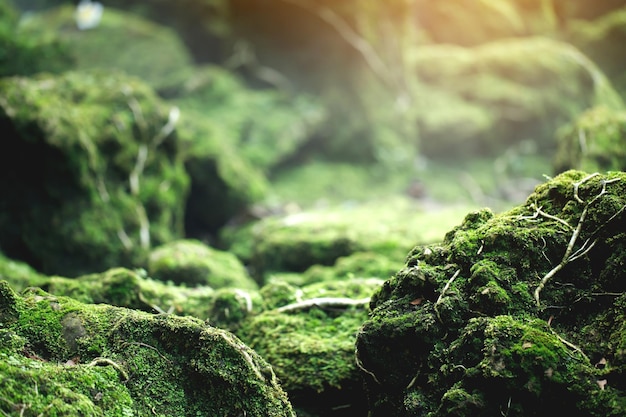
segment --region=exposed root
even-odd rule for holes
[[[379,381],[374,373],[366,369],[361,361],[359,352],[358,348],[359,347],[355,348],[355,362],[358,368],[362,370],[364,372],[372,377],[377,384],[381,385],[380,381]]]
[[[123,367],[110,359],[106,358],[99,357],[92,360],[89,364],[85,365],[90,367],[99,366],[111,366],[117,370],[121,377],[123,381],[128,381],[129,377],[126,371],[122,368]]]
[[[434,309],[436,313],[439,320],[442,321],[438,309],[439,304],[441,303],[446,292],[455,279],[457,278],[461,271],[461,269],[457,269],[457,270],[445,285],[440,294],[434,305]]]

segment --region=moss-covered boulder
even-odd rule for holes
[[[165,90],[189,76],[192,70],[192,59],[185,45],[172,29],[147,20],[137,14],[125,12],[111,7],[104,7],[101,19],[95,27],[87,29],[79,29],[75,17],[77,7],[67,4],[26,15],[20,24],[20,33],[25,36],[45,38],[53,34],[65,44],[75,63],[75,69],[81,70],[104,69],[121,71],[141,78],[157,90]]]
[[[156,248],[148,256],[147,271],[150,276],[156,279],[191,286],[202,285],[217,288],[231,287],[245,289],[257,289],[257,284],[249,276],[244,266],[234,254],[215,249],[195,240],[180,240],[167,243]]]
[[[74,63],[70,50],[59,38],[53,35],[45,37],[38,36],[31,34],[21,34],[19,28],[19,14],[13,6],[12,2],[8,0],[0,0],[0,77],[22,75],[31,75],[43,71],[57,73],[70,68]]]
[[[469,214],[461,225],[449,232],[441,244],[415,247],[405,266],[372,297],[371,314],[360,330],[357,339],[357,359],[366,382],[372,416],[490,416],[503,414],[510,416],[550,416],[558,408],[563,414],[587,416],[623,415],[626,409],[624,345],[626,338],[623,324],[625,295],[623,263],[626,256],[626,173],[615,172],[604,175],[569,171],[537,187],[524,204],[497,215],[485,210]]]
[[[361,204],[357,203],[295,212],[267,217],[255,222],[223,229],[221,236],[225,246],[245,262],[257,280],[263,283],[271,272],[302,272],[315,265],[333,265],[337,259],[359,252],[373,252],[392,261],[401,262],[414,243],[415,239],[424,243],[442,240],[446,229],[452,227],[462,215],[458,208],[433,211],[421,209],[413,203],[402,199],[396,199],[397,205],[393,208],[376,201]]]
[[[601,70],[580,51],[568,44],[545,38],[526,38],[501,40],[471,48],[449,45],[423,46],[416,50],[413,59],[420,85],[420,148],[426,156],[464,158],[468,155],[498,154],[507,148],[526,140],[533,141],[540,150],[555,150],[554,132],[581,112],[598,104],[618,109],[622,104],[621,100]]]
[[[9,257],[24,260],[44,273],[71,276],[103,270],[115,266],[139,265],[151,247],[182,236],[184,205],[189,181],[179,154],[175,128],[178,111],[159,100],[150,88],[135,78],[108,72],[70,72],[60,76],[42,75],[35,78],[6,77],[0,81],[0,129],[3,133],[2,141],[7,151],[0,154],[0,175],[3,179],[0,185],[0,248]]]
[[[583,113],[573,122],[560,129],[558,133],[558,149],[554,159],[554,168],[557,173],[572,169],[578,169],[591,172],[596,171],[626,171],[626,110],[614,110],[604,107],[596,107]]]
[[[357,330],[367,317],[369,296],[384,282],[378,279],[360,279],[354,278],[334,282],[330,281],[298,287],[282,282],[272,282],[261,289],[265,311],[252,315],[243,321],[236,334],[271,364],[298,414],[304,416],[344,416],[365,415],[366,411],[362,382],[354,356],[354,347]]]
[[[58,415],[131,416],[161,415],[194,416],[200,415],[223,416],[245,415],[252,416],[294,416],[293,411],[270,366],[260,357],[230,333],[207,325],[196,319],[146,313],[103,305],[86,305],[65,297],[57,297],[35,289],[16,295],[5,282],[0,282],[0,351],[2,375],[0,410],[7,414],[38,415],[54,410]]]

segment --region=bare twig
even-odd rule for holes
[[[438,309],[438,305],[441,303],[446,292],[455,279],[457,278],[460,273],[461,269],[457,269],[457,270],[445,285],[440,294],[434,305],[434,309],[440,321],[441,321],[441,318]]]

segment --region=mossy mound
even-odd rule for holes
[[[417,239],[424,243],[442,240],[446,229],[457,223],[461,215],[459,210],[454,208],[436,211],[428,211],[405,199],[396,199],[395,211],[389,208],[389,199],[384,203],[374,201],[362,204],[348,202],[342,206],[335,206],[267,217],[245,225],[226,228],[222,231],[222,239],[226,247],[244,261],[259,283],[265,282],[268,275],[274,272],[302,272],[314,265],[333,265],[337,259],[359,252],[373,252],[392,261],[402,261]]]
[[[193,416],[201,415],[222,416],[244,415],[253,416],[294,416],[293,411],[270,366],[232,334],[206,325],[199,320],[174,316],[156,315],[103,305],[85,305],[69,298],[53,296],[39,290],[28,290],[20,296],[13,292],[5,282],[0,282],[0,321],[2,325],[0,344],[2,379],[0,409],[7,414],[23,413],[40,414],[53,409],[69,416],[89,415],[144,416],[153,414],[160,415]]]
[[[6,78],[0,81],[0,126],[7,151],[0,156],[0,174],[3,178],[0,193],[3,197],[0,207],[0,246],[7,256],[26,261],[44,273],[73,276],[118,266],[139,265],[151,247],[181,236],[183,231],[183,209],[189,181],[178,153],[178,145],[174,131],[178,112],[158,99],[150,88],[135,78],[108,72],[69,72],[60,76],[42,75],[35,78]]]
[[[161,281],[170,281],[177,284],[184,284],[190,286],[202,285],[212,287],[216,289],[227,287],[246,289],[257,289],[257,284],[248,275],[244,266],[235,255],[212,248],[197,240],[179,240],[167,243],[156,248],[149,255],[147,266],[147,271],[150,276]]]
[[[105,6],[100,23],[94,28],[82,30],[78,28],[75,18],[76,7],[68,4],[35,13],[31,13],[23,19],[20,25],[20,35],[44,38],[52,34],[63,42],[74,59],[76,69],[80,70],[103,69],[121,71],[134,76],[140,77],[154,88],[160,90],[166,89],[189,76],[192,70],[192,60],[185,45],[172,29],[149,21],[136,14],[128,13]]]
[[[626,244],[626,173],[590,174],[578,171],[569,171],[537,187],[524,204],[498,215],[486,210],[469,214],[461,225],[450,231],[440,245],[418,246],[411,252],[406,265],[372,297],[370,317],[360,329],[357,340],[357,360],[362,366],[373,416],[490,416],[502,414],[510,416],[550,416],[556,408],[565,414],[590,416],[623,415],[626,410],[625,365],[622,349],[626,335],[622,324],[625,286],[623,266]]]
[[[10,259],[0,252],[0,280],[7,281],[12,288],[19,291],[31,286],[39,287],[47,284],[49,277],[38,272],[26,263]]]
[[[583,113],[572,123],[562,128],[558,133],[559,148],[554,158],[554,165],[556,173],[571,169],[578,169],[590,172],[597,171],[626,171],[626,110],[614,110],[604,107],[596,107]]]
[[[525,140],[533,140],[540,150],[552,150],[557,146],[554,142],[554,131],[584,110],[597,105],[619,108],[622,104],[619,96],[599,68],[577,49],[568,44],[545,38],[504,39],[472,48],[449,45],[435,45],[419,47],[414,54],[414,62],[421,88],[419,105],[423,106],[419,120],[420,125],[421,149],[426,156],[465,157],[469,154],[477,155],[496,154]]]
[[[326,282],[298,287],[282,282],[271,283],[261,289],[265,311],[248,317],[235,333],[271,364],[298,414],[305,416],[352,416],[365,414],[366,404],[362,401],[363,395],[362,382],[354,358],[354,346],[357,330],[367,317],[367,303],[371,294],[384,281],[376,279],[354,279],[332,282]]]

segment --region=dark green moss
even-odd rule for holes
[[[620,172],[593,174],[577,171],[569,171],[538,186],[524,204],[497,215],[487,212],[472,213],[437,246],[417,246],[409,255],[406,267],[386,282],[372,297],[372,312],[357,336],[357,356],[361,361],[373,415],[489,416],[501,413],[511,416],[550,416],[552,403],[566,414],[592,416],[623,415],[626,395],[623,369],[622,294],[625,289],[622,267],[626,221],[626,176]]]

